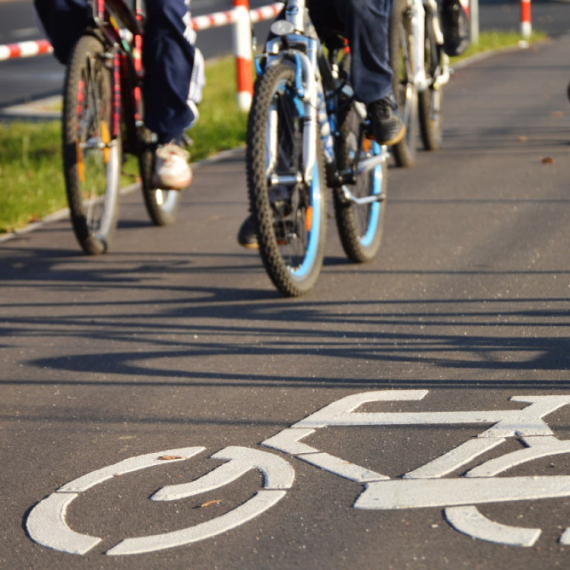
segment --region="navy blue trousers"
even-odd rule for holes
[[[369,103],[379,99],[390,93],[392,88],[392,73],[389,63],[389,22],[394,0],[308,0],[310,15],[317,31],[321,37],[325,37],[328,30],[340,31],[348,40],[352,57],[352,82],[357,98],[364,103]]]
[[[145,121],[148,128],[157,133],[161,142],[167,142],[173,138],[178,140],[194,119],[194,115],[187,103],[195,57],[195,33],[191,30],[189,9],[184,0],[146,0],[146,19],[143,54],[143,62],[145,69],[145,79],[143,89],[145,105]],[[78,38],[89,23],[89,17],[86,0],[34,0],[39,17],[54,48],[55,55],[60,62],[66,63]]]

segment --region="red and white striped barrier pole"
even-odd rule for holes
[[[252,42],[251,23],[249,11],[249,0],[233,0],[235,19],[233,31],[234,55],[236,59],[237,81],[237,100],[239,108],[243,111],[249,111],[251,105],[253,94]]]
[[[521,27],[520,26],[522,38],[528,39],[531,35],[532,31],[531,16],[531,0],[521,0],[520,3]]]
[[[236,59],[238,92],[237,98],[240,109],[247,111],[251,105],[253,89],[252,41],[251,24],[264,20],[271,19],[278,15],[283,8],[282,4],[273,4],[249,11],[249,0],[233,0],[234,8],[233,10],[196,17],[192,19],[192,29],[201,30],[233,24],[234,28],[234,55]],[[0,61],[10,59],[34,56],[54,52],[48,40],[39,40],[6,45],[0,45]]]
[[[0,61],[16,58],[32,57],[38,55],[50,53],[54,50],[48,40],[40,40],[38,41],[30,41],[5,45],[0,45]]]

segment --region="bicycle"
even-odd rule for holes
[[[144,80],[142,61],[144,14],[142,0],[134,0],[132,9],[122,0],[97,0],[90,3],[91,23],[79,39],[70,58],[65,75],[62,139],[66,190],[74,233],[83,250],[90,255],[100,254],[108,250],[117,225],[120,178],[124,154],[130,153],[138,157],[142,190],[147,211],[154,224],[161,226],[173,223],[179,207],[181,195],[179,191],[158,189],[151,183],[157,138],[144,126],[144,113],[141,87]]]
[[[334,35],[326,39],[327,55],[308,18],[304,0],[289,0],[285,5],[283,17],[274,22],[264,51],[256,60],[258,76],[248,122],[246,164],[250,208],[255,222],[260,254],[267,273],[278,290],[286,296],[297,296],[308,292],[317,281],[323,262],[327,218],[325,186],[332,187],[337,226],[344,251],[350,260],[361,263],[373,260],[381,244],[387,196],[387,150],[371,140],[369,123],[365,106],[355,100],[349,77],[349,59],[344,39]]]
[[[277,451],[362,486],[362,490],[352,505],[354,509],[389,511],[405,509],[443,508],[446,521],[456,530],[473,538],[509,546],[528,547],[535,544],[542,532],[540,528],[519,527],[496,522],[479,512],[477,505],[570,497],[570,475],[503,475],[508,471],[544,458],[570,454],[570,440],[559,439],[543,418],[570,404],[569,395],[528,395],[510,397],[511,402],[527,404],[521,408],[441,411],[382,411],[382,406],[401,402],[420,402],[429,394],[428,390],[383,390],[353,394],[336,400],[260,443],[271,451],[237,446],[227,447],[210,456],[213,461],[224,461],[196,479],[189,467],[189,482],[166,485],[149,497],[154,501],[178,501],[227,487],[253,469],[263,474],[263,483],[254,495],[233,509],[206,521],[174,531],[123,539],[105,553],[112,556],[137,555],[196,543],[222,534],[238,527],[261,515],[282,500],[295,483],[295,471],[287,459],[272,453]],[[399,477],[392,477],[320,450],[308,439],[320,429],[371,427],[382,428],[436,426],[485,425],[483,431]],[[85,555],[102,541],[100,537],[78,533],[68,526],[65,513],[72,502],[94,487],[120,476],[169,463],[188,461],[206,450],[203,446],[172,449],[133,457],[88,473],[67,483],[36,504],[27,515],[25,526],[30,538],[40,545],[70,554]],[[570,526],[561,533],[560,544],[570,545]],[[364,405],[380,406],[380,411],[359,411]],[[497,450],[502,447],[506,453],[498,455]]]
[[[432,151],[440,149],[443,142],[442,114],[443,96],[443,86],[450,80],[449,57],[443,51],[444,40],[441,28],[436,0],[395,0],[389,27],[389,41],[390,65],[394,72],[393,89],[406,125],[406,135],[402,141],[393,147],[395,161],[398,166],[407,167],[412,165],[416,158],[418,131],[419,124],[424,149]]]

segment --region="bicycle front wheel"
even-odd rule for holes
[[[303,151],[304,107],[296,92],[294,67],[285,61],[269,67],[257,81],[248,123],[247,148],[247,173],[250,204],[256,227],[261,258],[268,274],[275,286],[286,296],[297,296],[305,293],[313,287],[319,275],[323,260],[326,226],[325,174],[323,152],[317,140],[317,155],[311,181],[307,183],[303,177]]]
[[[406,126],[406,135],[402,141],[392,147],[396,163],[399,167],[408,167],[414,164],[417,150],[418,128],[418,97],[417,88],[414,84],[414,67],[412,55],[414,37],[411,24],[411,15],[407,0],[396,0],[390,17],[389,34],[389,47],[390,65],[393,72],[393,90],[404,122]]]
[[[344,171],[349,170],[357,163],[356,179],[354,184],[348,186],[355,201],[349,200],[339,188],[334,192],[334,200],[337,226],[344,251],[351,261],[359,263],[371,261],[376,255],[381,244],[386,207],[387,185],[387,174],[386,159],[378,164],[371,163],[375,157],[383,156],[383,150],[377,143],[361,136],[361,126],[366,117],[366,109],[363,104],[353,101],[348,108],[340,117],[339,134],[336,152],[339,170]]]
[[[80,245],[87,254],[94,255],[107,251],[116,228],[118,215],[118,202],[122,153],[120,136],[113,138],[112,69],[108,62],[103,44],[93,36],[86,35],[81,37],[75,47],[66,71],[64,90],[64,103],[62,133],[63,139],[63,155],[66,190],[74,233]]]

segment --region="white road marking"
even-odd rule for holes
[[[450,479],[394,480],[368,484],[366,489],[357,499],[353,507],[360,509],[386,510],[453,506],[545,499],[570,496],[570,475],[568,476],[549,476],[472,479],[462,478]]]
[[[187,544],[215,536],[245,523],[266,511],[284,497],[294,480],[294,471],[286,460],[267,452],[241,447],[228,447],[213,455],[212,459],[224,459],[230,461],[191,483],[164,487],[151,498],[155,500],[174,500],[205,492],[229,484],[250,470],[257,469],[264,474],[264,489],[235,509],[215,519],[185,529],[157,535],[125,539],[106,553],[112,555],[140,554]],[[76,533],[67,524],[65,515],[69,504],[83,492],[118,475],[122,475],[142,469],[186,460],[204,451],[205,447],[189,447],[163,451],[131,458],[93,472],[68,483],[40,502],[31,511],[26,522],[26,527],[32,540],[46,547],[70,554],[84,555],[100,542],[100,538]]]
[[[428,390],[383,390],[379,391],[361,393],[349,396],[334,402],[290,427],[295,428],[320,428],[328,426],[357,425],[386,425],[382,420],[378,423],[378,417],[390,416],[394,414],[378,414],[352,413],[365,403],[384,401],[420,401],[428,394]],[[402,414],[395,414],[397,416]]]
[[[467,464],[477,457],[483,454],[506,441],[505,438],[478,438],[467,441],[463,444],[419,468],[404,475],[403,479],[419,479],[440,478]]]
[[[335,402],[292,426],[296,428],[320,428],[328,426],[363,426],[382,425],[386,426],[403,425],[444,425],[489,423],[494,425],[478,437],[546,436],[554,434],[541,418],[570,403],[570,396],[536,396],[512,397],[512,401],[531,403],[531,405],[521,410],[462,411],[444,412],[422,412],[404,413],[400,412],[384,413],[358,413],[353,411],[363,404],[376,401],[421,400],[425,395],[425,391],[404,390],[399,392],[385,391],[358,394]]]
[[[347,479],[355,482],[364,483],[376,481],[389,480],[387,476],[380,474],[337,457],[324,453],[311,453],[313,454],[301,455],[298,458],[308,463]]]
[[[285,496],[286,491],[268,490],[261,490],[253,497],[235,509],[219,517],[192,527],[164,534],[126,539],[107,552],[108,555],[131,555],[152,552],[189,544],[219,535],[243,524],[263,513],[274,505]]]
[[[57,492],[66,493],[70,492],[77,493],[83,492],[92,487],[116,476],[122,475],[143,469],[174,462],[184,461],[204,451],[205,447],[191,447],[185,448],[169,450],[158,453],[153,453],[127,459],[113,465],[102,468],[70,482],[61,487]],[[160,459],[163,458],[172,458],[177,456],[177,459]]]
[[[493,477],[507,470],[524,463],[545,457],[562,454],[570,453],[570,441],[560,440],[553,436],[551,437],[531,437],[523,438],[523,442],[530,447],[513,452],[488,461],[483,464],[476,467],[466,473],[465,477]]]
[[[320,451],[304,443],[299,443],[299,440],[316,433],[316,429],[291,429],[286,429],[274,436],[264,441],[262,445],[293,455],[315,453]]]
[[[67,526],[65,519],[66,511],[70,503],[80,495],[68,493],[64,494],[54,493],[37,504],[30,513],[26,522],[26,528],[32,540],[41,545],[63,552],[81,555],[85,554],[100,542],[101,538],[81,534],[75,532]]]
[[[353,505],[357,509],[384,510],[430,508],[444,508],[447,519],[455,529],[474,538],[514,546],[532,546],[539,538],[541,530],[508,526],[491,521],[476,509],[477,504],[535,500],[570,496],[570,476],[494,477],[509,469],[537,459],[570,452],[570,441],[558,440],[543,418],[570,403],[570,396],[514,396],[510,401],[530,404],[519,410],[416,412],[357,412],[365,403],[419,401],[427,395],[427,390],[385,390],[356,394],[336,401],[265,441],[261,445],[281,451],[338,476],[364,485],[364,489]],[[210,457],[229,461],[190,483],[162,487],[151,499],[159,501],[179,500],[228,485],[254,468],[264,474],[264,488],[246,502],[220,517],[185,529],[152,536],[125,539],[106,553],[110,555],[140,554],[192,543],[212,537],[241,525],[264,512],[279,501],[293,484],[295,472],[287,461],[269,452],[241,447],[228,447]],[[492,424],[474,439],[470,439],[426,464],[392,480],[380,473],[323,452],[302,441],[325,427],[377,426],[462,425],[466,424]],[[67,506],[81,493],[115,476],[175,461],[183,461],[203,451],[204,447],[188,447],[135,457],[95,471],[68,483],[33,508],[26,523],[31,538],[40,544],[66,553],[85,554],[100,542],[99,538],[75,533],[65,522]],[[506,442],[508,438],[516,438],[528,447],[483,462],[460,477],[443,478]],[[570,526],[560,538],[560,543],[570,545]]]
[[[468,506],[466,507],[452,507],[445,509],[445,516],[449,523],[457,530],[469,536],[490,542],[512,546],[529,547],[533,546],[540,536],[542,530],[508,526],[490,520],[479,512],[475,506]]]
[[[290,489],[294,480],[294,471],[286,461],[275,455],[262,451],[240,447],[229,447],[211,456],[214,459],[224,459],[229,461],[198,479],[189,483],[166,486],[155,493],[150,499],[157,501],[168,501],[177,500],[214,490],[231,483],[252,469],[257,469],[263,473],[265,478],[264,489]]]
[[[564,545],[570,545],[570,528],[567,528],[563,533],[560,539],[560,543]]]

